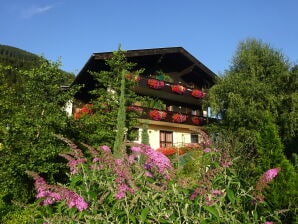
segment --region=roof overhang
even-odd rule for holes
[[[175,73],[176,78],[186,80],[184,81],[199,80],[197,81],[203,83],[206,88],[210,87],[214,84],[216,75],[208,68],[202,63],[194,57],[182,47],[172,47],[168,48],[160,48],[150,49],[132,50],[124,51],[127,61],[132,62],[136,64],[135,69],[145,69],[144,75],[149,75],[159,70],[161,70],[166,73]],[[102,53],[93,53],[87,62],[82,69],[78,74],[75,79],[73,84],[84,84],[86,90],[91,90],[94,86],[94,80],[89,71],[98,72],[110,69],[109,68],[105,61],[113,56],[112,52],[104,52]]]

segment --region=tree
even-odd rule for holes
[[[2,145],[0,153],[1,160],[0,161],[0,196],[8,203],[12,200],[16,200],[25,202],[30,201],[33,197],[32,182],[25,173],[26,170],[33,170],[42,174],[52,180],[61,181],[63,177],[61,174],[65,167],[63,161],[57,154],[66,148],[59,140],[56,140],[53,134],[66,134],[69,127],[69,120],[63,107],[69,98],[71,92],[63,92],[60,86],[63,82],[65,77],[63,73],[59,68],[60,64],[44,61],[38,66],[27,70],[23,70],[7,66],[0,66],[0,118],[0,141]],[[11,85],[7,82],[6,77],[7,72],[13,72],[16,76],[17,85]]]
[[[297,92],[298,87],[297,78],[297,70],[295,67],[291,70],[290,64],[286,59],[281,52],[276,50],[259,40],[249,39],[240,43],[233,59],[231,67],[209,92],[209,102],[214,110],[220,113],[223,117],[224,126],[235,131],[245,130],[245,136],[247,129],[252,133],[261,129],[264,119],[264,112],[268,111],[272,114],[273,122],[278,125],[279,132],[283,144],[287,146],[292,142],[297,141],[298,119],[298,115],[297,111],[298,107]],[[286,151],[297,151],[297,144],[295,149],[286,147]]]
[[[106,62],[109,68],[108,70],[99,72],[91,72],[91,73],[96,81],[95,89],[91,91],[93,98],[90,102],[92,106],[92,116],[84,116],[76,122],[79,132],[79,139],[84,142],[88,142],[92,146],[96,147],[100,144],[105,144],[113,148],[113,153],[119,155],[120,147],[125,138],[125,136],[129,137],[137,122],[137,112],[127,112],[127,107],[139,101],[142,97],[138,96],[133,90],[138,76],[143,70],[133,71],[135,64],[128,62],[123,51],[120,48],[112,54],[112,56]]]
[[[254,177],[269,169],[277,166],[281,168],[280,181],[275,183],[272,191],[268,193],[267,199],[269,204],[276,210],[285,209],[290,209],[289,216],[295,216],[294,212],[297,201],[295,201],[297,197],[297,183],[297,174],[292,165],[286,157],[284,152],[292,152],[298,148],[291,143],[297,141],[297,120],[298,116],[297,109],[298,105],[297,96],[297,67],[291,68],[290,64],[280,51],[276,50],[259,40],[249,39],[240,43],[232,62],[230,69],[226,71],[223,77],[219,78],[216,84],[208,92],[209,97],[208,102],[214,110],[221,114],[222,119],[214,130],[220,133],[230,133],[235,137],[230,137],[231,145],[235,145],[238,147],[233,149],[234,155],[238,156],[239,175],[244,183],[253,184]],[[287,189],[286,194],[282,198],[279,194],[282,189]]]

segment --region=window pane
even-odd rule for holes
[[[166,131],[162,131],[161,129],[160,134],[160,147],[171,147],[173,144],[172,145],[173,141],[172,143],[173,139],[172,141],[173,137],[173,132]]]
[[[198,140],[198,134],[191,134],[191,143],[198,143],[199,138]]]

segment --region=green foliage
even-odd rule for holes
[[[141,97],[136,95],[133,88],[136,83],[134,78],[142,72],[142,70],[137,71],[133,71],[134,64],[127,61],[123,51],[119,49],[118,51],[113,52],[112,57],[107,60],[106,63],[110,68],[106,71],[101,71],[100,73],[92,72],[93,77],[96,81],[96,87],[92,92],[93,98],[91,102],[93,112],[92,116],[85,116],[75,122],[77,135],[77,139],[81,141],[86,142],[95,147],[101,144],[112,146],[115,142],[115,133],[119,133],[119,139],[124,140],[123,136],[124,128],[128,137],[133,136],[131,133],[136,125],[137,119],[136,121],[137,114],[133,112],[126,113],[126,108],[136,102],[140,101]],[[118,131],[117,122],[119,121],[118,116],[118,111],[121,118],[122,128],[121,126],[122,131]],[[117,142],[117,148],[121,144]],[[125,76],[125,80],[121,78]],[[119,108],[121,108],[121,112],[120,114]]]
[[[149,145],[149,138],[148,129],[148,125],[149,124],[145,123],[143,125],[141,136],[141,143],[144,144]]]
[[[297,174],[294,169],[285,156],[297,151],[297,125],[298,115],[297,110],[298,106],[297,95],[297,66],[291,68],[289,63],[280,51],[274,49],[261,41],[253,39],[249,39],[240,43],[234,57],[230,69],[226,71],[223,77],[217,80],[217,84],[212,87],[208,93],[208,102],[215,111],[221,114],[223,118],[213,130],[221,136],[221,141],[228,141],[232,146],[232,150],[233,155],[240,158],[236,161],[239,165],[238,173],[242,183],[252,184],[253,178],[249,178],[276,166],[283,166],[281,173],[275,187],[268,194],[268,204],[274,208],[282,210],[289,209],[287,216],[295,217],[295,205],[293,205],[298,203],[293,198],[297,197],[297,183]],[[288,189],[283,198],[279,192],[284,191],[282,188]],[[284,220],[289,221],[288,217],[284,217]]]
[[[0,45],[0,63],[6,65],[13,65],[13,66],[18,68],[19,69],[28,69],[40,65],[40,57],[36,55],[26,51],[13,47],[4,45]]]
[[[52,136],[55,133],[67,134],[69,126],[69,120],[63,108],[65,104],[70,98],[71,91],[68,93],[62,91],[60,86],[64,79],[64,75],[59,68],[59,64],[44,62],[39,67],[35,67],[28,70],[22,70],[6,66],[0,66],[0,127],[0,142],[2,146],[0,153],[1,160],[0,163],[0,193],[5,195],[7,205],[14,200],[26,202],[32,200],[33,196],[32,185],[32,181],[30,181],[24,172],[28,169],[43,173],[52,181],[55,179],[62,181],[64,165],[61,159],[57,158],[57,154],[66,148]],[[7,71],[11,71],[16,74],[17,84],[12,86],[7,83],[5,75]]]
[[[0,64],[1,64],[5,66],[11,66],[16,69],[23,70],[33,69],[34,67],[38,67],[42,65],[44,63],[50,63],[44,58],[26,51],[13,47],[4,45],[0,45]],[[10,85],[17,85],[20,80],[16,71],[14,70],[5,70],[5,74],[6,80],[9,84]],[[62,73],[64,78],[62,79],[60,84],[69,85],[74,79],[74,75],[63,71],[61,69],[61,73]]]
[[[124,140],[124,136],[127,134],[125,132],[127,131],[125,126],[126,116],[126,109],[125,88],[126,90],[125,81],[125,76],[126,72],[125,70],[121,72],[121,81],[119,103],[119,107],[117,115],[117,121],[116,130],[117,130],[113,148],[114,155],[119,158],[120,157],[121,158],[124,154],[126,149],[122,148],[122,144]]]
[[[295,170],[293,166],[286,157],[283,152],[283,147],[279,138],[277,129],[275,124],[273,124],[269,117],[267,120],[268,123],[264,125],[258,137],[257,143],[258,147],[257,151],[258,153],[257,164],[258,174],[262,173],[267,170],[273,167],[280,167],[281,170],[275,182],[270,185],[270,189],[266,192],[266,199],[269,205],[275,210],[281,210],[285,211],[283,220],[289,222],[295,217],[297,206],[298,200],[298,174]]]
[[[1,223],[6,224],[20,224],[18,223],[27,224],[38,223],[37,220],[42,218],[42,209],[39,209],[37,205],[35,204],[28,205],[24,205],[18,204],[20,205],[7,206],[6,204],[5,208],[9,209],[9,212],[5,212],[5,216],[1,217],[0,215],[0,219]]]
[[[274,221],[274,223],[280,223],[279,219],[275,212],[264,206],[267,210],[260,214],[257,209],[259,205],[253,205],[254,198],[251,194],[253,189],[247,186],[243,187],[239,181],[233,167],[224,167],[219,165],[223,159],[227,159],[226,155],[222,157],[222,151],[210,148],[211,152],[205,153],[202,160],[207,161],[204,167],[198,172],[201,176],[193,176],[192,182],[199,181],[196,185],[190,185],[185,181],[184,176],[174,176],[170,179],[164,179],[157,176],[148,177],[144,168],[144,158],[137,161],[125,162],[127,158],[121,158],[122,163],[114,166],[114,156],[99,149],[97,150],[85,144],[91,153],[91,158],[88,158],[88,162],[83,164],[78,164],[80,172],[70,176],[70,182],[67,187],[79,193],[88,201],[89,208],[81,212],[71,209],[66,208],[64,203],[58,203],[51,206],[47,206],[48,211],[43,210],[44,220],[42,221],[52,223],[170,223],[263,223],[266,221]],[[118,200],[115,196],[117,189],[117,185],[120,177],[129,177],[125,183],[134,189],[123,198]],[[99,159],[100,163],[96,162],[92,162],[92,157]],[[197,197],[192,196],[194,192],[197,192]],[[201,190],[196,191],[196,188]]]
[[[257,40],[251,39],[240,43],[233,60],[230,70],[227,70],[223,78],[219,79],[216,85],[209,90],[209,102],[214,110],[221,113],[223,117],[223,125],[237,132],[237,129],[242,128],[253,131],[259,131],[263,124],[264,117],[264,113],[269,111],[272,115],[274,123],[278,125],[281,136],[282,142],[287,148],[285,150],[289,153],[297,151],[297,146],[292,143],[297,142],[298,118],[297,111],[298,107],[297,94],[298,85],[297,78],[297,70],[294,66],[291,70],[289,64],[282,53],[270,47],[269,45]]]

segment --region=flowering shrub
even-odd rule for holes
[[[166,118],[167,114],[165,111],[153,110],[152,109],[149,113],[150,118],[154,120],[164,120]]]
[[[173,115],[172,118],[173,122],[180,123],[182,123],[186,121],[187,117],[187,115],[179,114],[177,113]]]
[[[171,85],[171,89],[173,93],[174,92],[178,94],[183,94],[185,92],[186,88],[184,86],[180,85]]]
[[[278,166],[277,168],[273,168],[268,170],[261,176],[256,184],[256,192],[254,192],[254,194],[257,200],[260,201],[264,201],[265,197],[264,198],[263,191],[266,189],[264,188],[268,188],[268,184],[277,176],[280,171],[280,169]]]
[[[170,156],[176,153],[177,153],[177,149],[173,147],[161,147],[163,148],[159,148],[155,151],[161,152],[163,155],[167,156]]]
[[[147,83],[150,88],[156,89],[160,89],[164,87],[164,81],[153,79],[148,79]]]
[[[201,145],[191,144],[185,147],[202,150],[189,150],[188,153],[180,156],[177,168],[171,164],[171,160],[158,151],[153,150],[150,146],[139,144],[129,144],[131,153],[120,158],[115,158],[108,146],[101,146],[96,149],[86,144],[81,144],[89,151],[85,152],[68,140],[61,137],[72,149],[67,155],[71,155],[74,160],[85,158],[84,162],[69,163],[70,169],[73,165],[77,172],[70,175],[70,182],[69,187],[49,185],[40,176],[33,172],[27,173],[35,179],[35,185],[37,192],[37,197],[43,199],[40,204],[51,206],[50,212],[44,212],[43,219],[40,223],[151,223],[174,223],[178,220],[182,223],[199,223],[203,220],[207,223],[264,223],[269,220],[279,221],[274,212],[269,212],[259,216],[256,209],[258,205],[252,205],[253,196],[250,189],[244,189],[238,181],[233,170],[232,159],[227,152],[216,148],[208,143],[212,142],[207,139],[203,143],[206,147],[203,151]],[[192,170],[194,178],[190,179],[189,172],[183,172],[189,160],[201,165]],[[270,182],[277,175],[275,169],[267,172],[260,179]],[[62,200],[69,209],[62,209],[63,205]],[[224,166],[222,162],[231,164],[230,166]],[[194,158],[194,153],[198,153],[199,157]],[[79,212],[70,208],[76,208]]]
[[[191,96],[192,95],[193,97],[200,98],[204,98],[206,94],[203,92],[197,89],[196,89],[192,90]]]
[[[35,188],[37,192],[36,198],[44,198],[40,205],[50,205],[55,203],[61,201],[65,200],[68,207],[70,208],[75,207],[80,211],[87,210],[88,206],[87,202],[80,196],[76,193],[64,187],[52,185],[47,184],[45,180],[40,176],[36,173],[31,171],[27,171],[27,174],[32,177],[35,181]]]
[[[86,104],[81,108],[77,108],[74,114],[74,118],[77,119],[81,118],[81,116],[84,116],[82,115],[87,114],[91,115],[92,113],[92,105],[90,104]]]
[[[192,119],[192,123],[198,125],[202,124],[203,121],[202,118],[195,116],[193,116]]]
[[[162,147],[155,150],[159,152],[167,156],[175,155],[174,154],[182,155],[193,150],[197,150],[201,148],[201,146],[199,144],[195,143],[194,143],[185,144],[185,145],[181,147]]]

